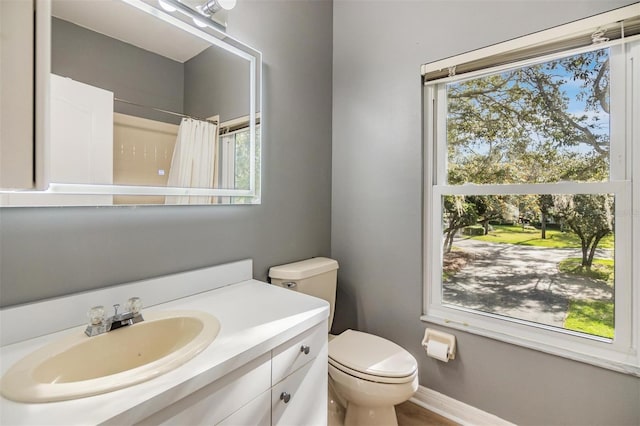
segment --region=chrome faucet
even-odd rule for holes
[[[89,319],[89,324],[85,330],[85,334],[90,337],[105,333],[126,326],[135,324],[144,320],[141,313],[142,303],[141,299],[137,297],[133,297],[128,300],[126,307],[126,311],[118,314],[119,304],[113,305],[114,309],[114,315],[105,319],[103,306],[95,306],[90,309],[88,313]]]

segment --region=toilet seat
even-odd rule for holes
[[[329,362],[329,366],[334,368],[339,371],[352,377],[370,382],[384,384],[402,384],[411,382],[416,376],[418,372],[415,372],[411,375],[403,377],[389,377],[370,375],[349,368],[334,361],[330,359]],[[331,368],[329,370],[331,373]]]
[[[352,330],[347,330],[329,342],[329,364],[347,374],[367,381],[392,384],[412,382],[417,373],[417,363],[414,357],[401,347],[394,343],[378,336]]]

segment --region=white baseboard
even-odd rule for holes
[[[423,386],[419,386],[418,390],[410,400],[412,402],[442,416],[463,426],[516,426],[509,422],[494,415],[481,410]]]

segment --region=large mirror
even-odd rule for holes
[[[3,205],[233,204],[260,202],[260,53],[238,41],[226,36],[217,24],[191,10],[195,1],[159,0],[51,0],[51,75],[49,79],[47,189],[44,193],[28,192],[5,192],[1,196]]]

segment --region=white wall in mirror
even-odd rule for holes
[[[176,7],[173,13],[163,10],[155,0],[106,0],[98,2],[79,2],[71,0],[51,0],[51,53],[50,100],[48,104],[50,151],[43,170],[35,171],[49,177],[46,191],[0,191],[0,206],[38,205],[205,204],[254,204],[260,202],[260,105],[261,53],[221,32],[213,21],[205,29],[194,25],[194,11],[175,0],[165,0]],[[93,97],[108,100],[112,106],[96,107]],[[74,98],[74,93],[83,90],[85,94]]]

